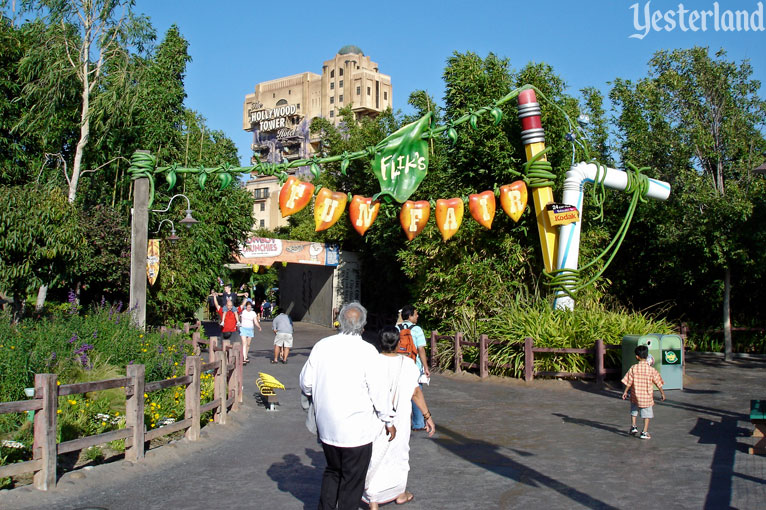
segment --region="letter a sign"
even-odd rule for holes
[[[421,137],[430,126],[432,114],[430,112],[419,120],[403,127],[379,143],[376,148],[380,149],[372,163],[373,171],[381,184],[381,192],[374,196],[373,201],[384,195],[392,196],[398,203],[404,203],[416,190],[427,174],[428,158],[428,142]]]

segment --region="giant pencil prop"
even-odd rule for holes
[[[540,116],[541,110],[534,91],[530,89],[520,92],[518,98],[518,115],[522,124],[521,138],[525,146],[527,161],[531,161],[534,157],[545,149],[545,139]],[[533,187],[532,192],[545,270],[550,273],[553,271],[556,254],[557,232],[556,228],[552,226],[545,212],[548,204],[554,202],[552,188],[548,186],[544,187]],[[544,155],[539,159],[547,161],[546,155]]]

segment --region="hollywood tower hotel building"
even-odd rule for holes
[[[321,75],[311,72],[306,72],[267,81],[256,84],[254,93],[246,95],[243,110],[243,129],[253,133],[253,163],[258,161],[275,163],[310,157],[319,149],[319,136],[312,137],[309,131],[311,120],[316,117],[322,117],[336,124],[339,122],[338,112],[342,107],[350,105],[357,118],[377,115],[392,105],[392,88],[390,76],[380,73],[378,64],[372,61],[357,46],[349,45],[341,48],[333,58],[324,62]],[[279,181],[273,176],[255,176],[246,186],[253,193],[256,200],[254,211],[254,228],[273,229],[286,224],[286,219],[281,219],[278,206]]]

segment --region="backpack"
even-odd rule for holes
[[[417,352],[411,332],[411,327],[404,324],[401,324],[396,326],[399,331],[399,343],[396,350],[398,354],[406,355],[415,362],[417,356]]]

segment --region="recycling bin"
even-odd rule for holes
[[[660,338],[660,360],[655,366],[660,372],[665,384],[663,389],[683,389],[683,365],[685,360],[683,358],[683,345],[682,338],[678,335],[662,335]]]
[[[625,335],[622,340],[622,374],[623,378],[631,366],[637,363],[635,355],[635,348],[640,345],[647,345],[649,352],[648,361],[661,375],[665,384],[662,389],[683,389],[683,349],[682,338],[678,335],[647,334],[643,335]]]

